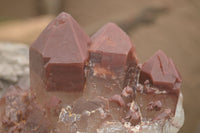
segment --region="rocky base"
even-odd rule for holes
[[[0,45],[0,58],[1,62],[0,69],[0,98],[2,94],[10,85],[12,85],[17,83],[21,80],[22,80],[26,81],[21,83],[24,83],[28,85],[29,87],[29,51],[28,53],[29,48],[27,45],[14,43],[6,43],[1,42]]]
[[[9,132],[14,132],[25,133],[29,132],[34,133],[38,132],[53,133],[61,133],[70,132],[72,133],[77,132],[82,132],[91,133],[95,132],[100,133],[145,133],[177,133],[182,126],[184,122],[184,113],[182,105],[183,98],[181,92],[177,104],[175,115],[173,117],[171,116],[162,117],[162,119],[157,119],[146,121],[142,120],[139,124],[133,125],[129,122],[125,122],[116,120],[109,119],[109,114],[105,109],[101,107],[97,107],[94,101],[79,101],[78,105],[82,104],[87,103],[88,110],[81,113],[79,109],[87,107],[76,107],[75,103],[73,107],[69,105],[64,108],[60,106],[60,101],[55,97],[51,99],[51,103],[49,103],[44,106],[37,102],[37,98],[27,89],[22,89],[18,87],[10,87],[8,91],[1,100],[0,105],[0,131],[5,133]],[[96,100],[96,102],[104,104],[101,100]]]

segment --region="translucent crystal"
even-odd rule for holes
[[[112,133],[116,132],[123,133],[127,133],[131,132],[138,133],[177,133],[183,125],[184,121],[184,112],[182,104],[183,98],[181,92],[178,101],[178,103],[176,109],[175,116],[167,119],[163,119],[158,121],[145,121],[138,125],[133,126],[132,127],[130,123],[125,123],[123,124],[119,122],[107,122],[103,124],[101,128],[97,129],[97,132],[100,133]]]

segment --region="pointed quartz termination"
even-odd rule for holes
[[[134,82],[132,81],[127,81],[130,79],[131,75],[132,74],[137,63],[137,59],[135,53],[135,48],[130,39],[125,32],[121,30],[118,26],[112,23],[109,23],[104,26],[91,37],[91,45],[89,49],[90,55],[90,60],[94,66],[94,74],[102,77],[102,75],[105,77],[110,77],[114,79],[118,78],[123,81],[122,86],[126,86],[129,82]],[[127,70],[127,76],[125,73]]]
[[[140,106],[140,110],[142,114],[143,119],[148,120],[154,120],[158,118],[163,119],[165,119],[166,114],[168,118],[175,115],[176,108],[178,99],[180,94],[180,88],[182,79],[177,69],[172,60],[165,55],[165,53],[160,50],[155,53],[155,54],[142,65],[140,75],[140,83],[138,86],[137,90],[136,101]],[[162,118],[159,117],[164,117]]]
[[[90,41],[88,36],[81,28],[78,24],[72,17],[72,16],[68,14],[63,12],[58,15],[44,30],[40,35],[36,41],[31,45],[30,50],[30,62],[31,84],[31,88],[35,88],[39,81],[45,83],[46,89],[48,91],[79,91],[83,90],[85,83],[84,67],[86,62],[88,58],[88,52],[87,47]]]
[[[182,80],[180,74],[172,60],[173,59],[169,59],[160,49],[158,52],[147,61],[144,63],[141,69],[140,78],[140,82],[143,83],[147,80],[149,80],[152,84],[152,85],[157,87],[163,90],[170,92],[179,92],[180,87]]]

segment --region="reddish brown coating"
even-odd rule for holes
[[[180,88],[180,87],[182,80],[180,75],[176,67],[171,59],[167,57],[163,51],[160,50],[156,52],[154,56],[153,56],[142,65],[140,76],[140,83],[142,83],[142,84],[147,80],[149,80],[152,85],[160,88],[170,92],[177,92]]]
[[[58,105],[62,102],[58,97],[54,96],[53,95],[49,101],[48,100],[47,107],[49,108],[53,108],[58,107]]]
[[[121,107],[124,107],[125,105],[125,103],[121,96],[116,94],[117,95],[112,96],[109,100],[112,102],[114,102],[118,103]]]
[[[138,124],[140,122],[141,116],[139,112],[138,105],[137,107],[135,103],[130,103],[130,108],[127,114],[126,115],[125,119],[129,121],[134,125]]]
[[[45,133],[50,132],[50,124],[48,120],[45,116],[44,108],[39,105],[39,104],[35,102],[35,100],[30,92],[30,90],[26,90],[18,87],[12,86],[10,87],[9,87],[7,91],[0,100],[0,103],[4,104],[0,106],[1,109],[3,105],[3,110],[0,111],[0,116],[4,116],[0,120],[0,132],[7,133],[31,133],[35,132],[39,133]]]
[[[121,94],[122,96],[126,97],[131,95],[132,97],[133,93],[133,89],[130,87],[128,86],[124,88]]]
[[[75,91],[82,90],[84,86],[85,82],[84,69],[84,64],[88,58],[88,52],[87,47],[90,42],[89,36],[84,32],[78,24],[72,17],[72,16],[66,13],[62,12],[47,26],[34,43],[30,46],[30,73],[32,71],[40,76],[43,81],[47,84],[47,90],[52,91],[62,90],[67,91]],[[31,79],[31,81],[33,80],[35,79]]]
[[[32,98],[29,93],[30,93],[29,90],[24,90],[20,88],[14,86],[10,86],[7,91],[2,97],[1,102],[6,102],[4,103],[3,103],[5,107],[5,118],[6,116],[9,120],[10,121],[15,123],[20,121],[24,119],[26,115],[26,111],[28,106],[32,100]]]
[[[161,110],[162,106],[162,104],[160,100],[156,100],[158,101],[152,101],[148,104],[147,109],[148,110],[152,111],[153,110],[157,111]]]
[[[116,68],[125,67],[125,66],[127,63],[127,61],[137,62],[136,60],[135,53],[135,48],[130,39],[126,34],[125,32],[121,30],[118,26],[112,23],[109,23],[104,26],[91,37],[91,45],[89,49],[90,54],[90,58],[92,62],[97,63],[101,66],[105,67]]]
[[[105,107],[103,107],[107,110],[109,110],[109,99],[102,96],[98,96],[97,98],[101,100],[105,103]]]
[[[140,121],[141,117],[139,113],[140,112],[131,112],[130,121],[132,124],[136,124]]]
[[[154,118],[155,122],[157,120],[165,119],[169,118],[172,112],[171,113],[171,109],[166,109]]]
[[[46,112],[42,106],[35,102],[31,103],[27,109],[27,117],[24,125],[20,133],[46,133],[50,132],[51,128],[51,124],[52,124],[49,119],[46,115]]]

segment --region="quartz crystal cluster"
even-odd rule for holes
[[[160,50],[143,64],[139,64],[135,52],[135,47],[126,33],[113,23],[106,24],[90,37],[85,33],[71,15],[63,12],[56,17],[44,30],[30,47],[30,88],[23,88],[23,86],[11,86],[3,96],[0,102],[0,132],[7,133],[103,133],[175,133],[180,129],[184,121],[184,114],[182,106],[182,95],[180,90],[182,79],[177,69],[172,60],[165,55],[165,53]]]

